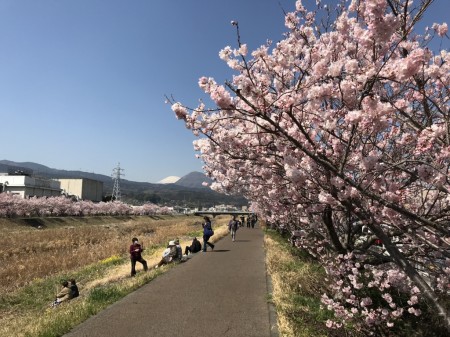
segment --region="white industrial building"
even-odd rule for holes
[[[57,196],[61,195],[60,181],[41,178],[33,177],[26,175],[10,175],[6,173],[0,173],[0,191],[3,192],[21,196],[22,198],[26,198],[34,196],[43,197]]]
[[[103,182],[95,180],[83,178],[69,179],[51,179],[40,177],[36,177],[32,176],[32,170],[24,168],[11,167],[0,168],[6,172],[0,172],[0,193],[8,193],[19,196],[23,198],[27,198],[35,196],[40,197],[47,197],[65,195],[75,197],[80,200],[102,201],[103,195]]]

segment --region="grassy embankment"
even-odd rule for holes
[[[326,276],[322,267],[304,251],[291,247],[286,237],[282,237],[276,231],[266,230],[265,240],[267,269],[272,278],[273,288],[271,299],[276,308],[278,319],[278,327],[282,337],[316,337],[335,336],[360,337],[369,335],[378,336],[417,337],[433,337],[448,336],[446,329],[438,324],[438,318],[432,308],[425,303],[420,304],[422,315],[418,317],[405,313],[401,321],[396,321],[394,327],[387,330],[383,324],[383,329],[372,329],[364,331],[358,331],[354,328],[349,327],[336,330],[331,330],[325,327],[326,320],[333,318],[333,313],[321,307],[320,296],[326,292]],[[380,298],[380,293],[373,289],[373,298]]]
[[[88,318],[151,280],[174,265],[144,273],[138,262],[138,275],[133,278],[129,277],[130,270],[128,250],[132,237],[137,236],[144,244],[146,249],[143,255],[150,267],[159,261],[162,251],[169,240],[179,237],[182,247],[189,244],[193,236],[201,237],[201,218],[190,216],[158,216],[154,217],[102,217],[80,218],[18,219],[0,219],[0,336],[38,336],[43,337],[60,336]],[[81,293],[80,297],[52,309],[48,306],[53,300],[62,279],[76,278]],[[225,224],[228,218],[217,218],[213,223],[215,233],[212,242],[227,234]]]
[[[298,249],[291,247],[288,241],[273,230],[266,230],[265,241],[267,270],[272,280],[272,292],[270,300],[275,305],[280,336],[289,337],[314,337],[337,336],[356,336],[348,331],[332,331],[325,327],[325,322],[334,316],[331,312],[321,308],[320,297],[325,291],[325,273],[322,267],[305,253]]]

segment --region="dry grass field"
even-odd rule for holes
[[[58,336],[69,330],[71,326],[84,320],[94,313],[155,277],[165,269],[141,274],[142,266],[137,264],[138,278],[129,278],[130,268],[128,251],[132,237],[138,237],[145,250],[143,255],[150,267],[156,264],[169,240],[179,237],[182,247],[189,244],[193,236],[201,237],[202,227],[202,218],[193,216],[145,216],[27,219],[0,219],[0,336]],[[68,306],[49,312],[48,305],[54,296],[61,280],[73,277],[77,279],[81,294],[81,298]],[[228,218],[219,218],[212,221],[215,231],[214,242],[227,233],[225,225]],[[81,316],[74,319],[74,311]]]
[[[146,247],[156,246],[165,244],[169,239],[178,237],[181,239],[201,229],[201,217],[184,217],[162,216],[160,217],[131,217],[119,218],[107,217],[99,221],[77,221],[72,218],[63,220],[59,223],[50,223],[39,228],[28,225],[26,221],[20,225],[9,223],[3,219],[0,225],[0,295],[4,294],[22,287],[35,279],[73,270],[91,263],[105,259],[112,256],[127,256],[132,237],[138,237]]]

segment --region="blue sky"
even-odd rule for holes
[[[285,30],[282,6],[287,12],[294,8],[295,0],[128,0],[0,0],[0,158],[18,162],[33,161],[56,169],[79,170],[110,175],[119,161],[127,180],[154,182],[171,175],[182,176],[192,171],[201,171],[202,162],[196,158],[192,145],[194,138],[164,102],[164,95],[171,95],[182,102],[194,107],[203,95],[197,84],[199,76],[210,76],[221,82],[232,77],[232,73],[218,57],[218,51],[228,45],[236,47],[236,34],[229,21],[239,21],[242,41],[252,50],[269,40],[280,41]],[[450,10],[450,0],[435,0],[430,12],[425,16],[424,24],[447,21]],[[305,0],[304,5],[316,2]]]

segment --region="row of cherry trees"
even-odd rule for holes
[[[285,24],[289,31],[277,45],[266,44],[248,55],[247,45],[241,43],[238,22],[231,22],[237,28],[238,44],[236,49],[225,47],[219,55],[235,73],[232,80],[220,86],[213,78],[201,77],[198,84],[217,106],[211,109],[203,103],[193,109],[170,99],[173,111],[199,139],[193,144],[204,163],[204,171],[214,179],[213,188],[228,193],[241,193],[251,200],[255,209],[270,222],[286,225],[292,230],[301,230],[302,238],[296,243],[319,259],[327,271],[330,289],[321,299],[327,308],[334,311],[336,319],[326,322],[331,329],[349,323],[361,327],[387,329],[404,315],[420,315],[419,305],[425,298],[450,331],[448,307],[450,272],[450,184],[449,175],[450,153],[450,55],[445,49],[434,53],[428,46],[432,39],[447,39],[447,24],[435,24],[422,35],[414,30],[432,0],[422,0],[414,4],[407,0],[354,0],[347,6],[343,0],[335,9],[317,3],[321,13],[309,11],[297,0],[295,12],[285,14]]]
[[[141,206],[132,206],[118,201],[110,202],[103,202],[95,203],[91,201],[74,201],[71,199],[63,196],[43,198],[39,198],[35,197],[26,199],[7,193],[0,193],[0,217],[20,217],[43,216],[85,216],[108,215],[146,215],[169,214],[170,210],[166,207],[161,207],[154,204],[145,204]]]

